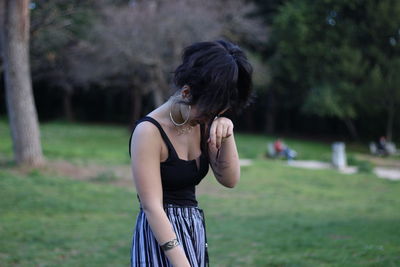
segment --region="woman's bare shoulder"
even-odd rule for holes
[[[135,144],[144,144],[152,146],[159,145],[160,143],[160,133],[156,125],[148,121],[143,121],[136,125],[132,137],[132,146]]]

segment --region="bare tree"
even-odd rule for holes
[[[33,84],[40,83],[62,94],[62,105],[63,113],[66,120],[73,121],[75,117],[72,100],[76,88],[69,67],[70,56],[71,50],[75,49],[75,45],[85,38],[92,22],[94,22],[97,13],[97,5],[101,5],[100,0],[54,0],[50,1],[34,1],[31,8],[30,17],[30,44],[31,72]]]
[[[15,161],[19,164],[24,164],[33,166],[42,164],[44,160],[42,152],[37,114],[34,101],[31,82],[29,58],[29,29],[30,25],[29,6],[29,0],[0,0],[4,15],[0,19],[3,20],[1,24],[2,39],[2,50],[5,72],[5,82],[7,109],[12,137]]]
[[[261,38],[266,35],[260,23],[256,24],[255,19],[246,18],[246,14],[254,7],[241,0],[222,1],[202,0],[177,0],[163,1],[147,0],[145,1],[132,1],[130,5],[124,6],[115,6],[105,5],[102,14],[102,18],[94,27],[92,33],[92,42],[80,45],[86,49],[78,49],[78,53],[84,53],[84,57],[71,55],[69,59],[76,59],[76,67],[70,68],[76,70],[75,79],[83,81],[103,79],[112,77],[112,81],[123,79],[129,82],[132,99],[131,103],[132,109],[131,114],[132,122],[140,116],[141,108],[141,99],[144,94],[152,93],[154,105],[159,106],[171,92],[171,73],[179,63],[181,50],[186,46],[197,41],[213,40],[225,37],[234,41],[240,41],[244,38]],[[86,57],[91,54],[90,60]]]

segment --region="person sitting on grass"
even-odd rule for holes
[[[387,144],[385,136],[381,136],[379,139],[379,140],[377,144],[377,153],[378,155],[387,156],[389,154],[387,148]]]
[[[287,160],[291,160],[295,158],[297,156],[297,152],[291,149],[285,144],[284,144],[280,138],[279,138],[275,141],[274,146],[276,156],[282,156],[286,158]]]

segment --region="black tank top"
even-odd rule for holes
[[[190,160],[184,160],[179,158],[177,153],[167,135],[159,123],[151,117],[145,116],[135,122],[134,128],[130,137],[128,150],[131,158],[131,153],[130,149],[131,145],[133,131],[140,122],[147,121],[151,122],[158,128],[163,139],[168,149],[168,158],[164,161],[160,163],[160,170],[163,193],[163,200],[164,204],[172,204],[186,206],[197,206],[197,202],[195,192],[195,188],[206,175],[209,169],[209,162],[205,152],[203,150],[200,144],[201,150],[199,169],[197,166],[196,159]],[[201,123],[201,133],[203,133],[204,125]],[[201,143],[203,140],[203,134],[201,134]]]

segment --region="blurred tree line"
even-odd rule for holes
[[[271,29],[269,41],[262,53],[271,70],[272,79],[268,86],[268,100],[271,117],[279,117],[274,114],[284,112],[301,115],[301,121],[307,120],[307,116],[317,116],[321,118],[335,118],[343,123],[353,139],[384,135],[390,140],[394,137],[399,141],[400,123],[399,115],[400,107],[400,70],[400,2],[395,0],[279,0],[263,1],[256,1],[260,7],[259,14],[263,16],[265,22]]]
[[[313,135],[348,136],[365,139],[385,135],[399,139],[400,128],[399,117],[400,96],[398,72],[399,68],[400,2],[393,0],[267,0],[172,0],[168,1],[154,0],[80,0],[30,1],[31,22],[30,39],[31,72],[35,99],[40,121],[62,118],[69,120],[127,123],[130,127],[134,121],[165,101],[174,89],[171,84],[172,72],[179,63],[181,50],[191,42],[227,38],[246,49],[255,68],[254,84],[257,95],[256,102],[236,120],[237,129],[273,133]],[[0,113],[6,113],[4,88],[0,85]]]

